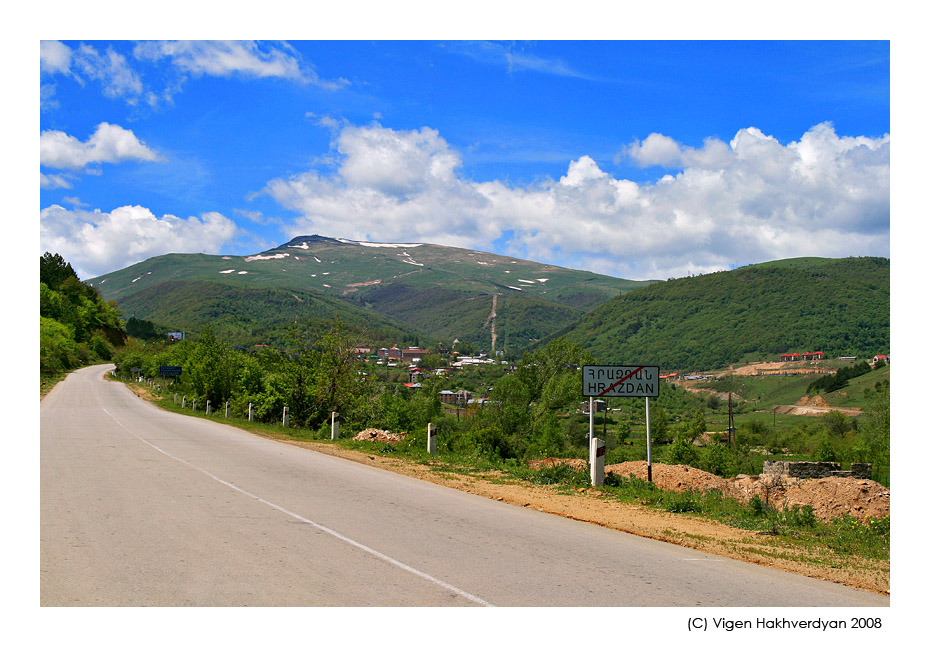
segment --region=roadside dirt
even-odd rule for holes
[[[708,553],[740,560],[884,594],[890,594],[890,570],[887,564],[852,556],[839,560],[810,555],[810,550],[802,547],[795,550],[773,542],[775,538],[753,531],[744,530],[685,515],[675,514],[612,500],[601,490],[586,487],[570,491],[554,486],[538,486],[513,480],[500,473],[463,474],[441,471],[441,462],[416,462],[387,456],[366,454],[323,443],[275,439],[279,441],[428,481],[499,501],[699,550]],[[888,513],[890,494],[877,483],[852,479],[819,479],[825,483],[792,484],[785,489],[784,501],[790,505],[812,505],[815,511],[877,516]],[[748,501],[757,488],[765,490],[758,477],[739,477],[727,480],[686,466],[653,463],[653,480],[659,487],[673,489],[722,489]],[[634,474],[645,479],[646,463],[642,461],[608,466],[609,470],[625,475]],[[774,488],[769,487],[770,501],[779,501]]]
[[[740,475],[728,480],[689,466],[653,463],[653,482],[661,489],[677,491],[694,490],[702,492],[711,490],[720,492],[724,497],[731,498],[747,503],[756,495],[764,502],[777,509],[790,508],[794,506],[811,506],[814,515],[821,520],[827,520],[847,514],[860,520],[890,515],[890,490],[873,480],[835,477],[816,479],[803,479],[771,475]],[[647,464],[644,460],[605,466],[605,472],[612,472],[624,476],[633,475],[641,479],[647,479]]]
[[[301,441],[265,435],[274,440],[380,468],[496,500],[702,551],[883,594],[890,595],[890,569],[888,563],[848,556],[840,560],[823,555],[813,555],[805,548],[792,549],[775,543],[774,538],[758,532],[735,528],[711,521],[612,500],[595,487],[569,490],[555,486],[537,486],[512,479],[501,473],[466,474],[443,471],[441,461],[418,462],[382,455],[371,455],[320,442]],[[875,518],[890,514],[890,491],[874,481],[848,478],[801,479],[782,477],[746,475],[725,479],[689,466],[653,463],[653,481],[660,489],[705,491],[713,490],[746,503],[755,495],[777,508],[810,505],[818,518],[825,520],[847,514],[859,519]],[[647,479],[647,465],[644,460],[605,466],[605,472]],[[550,459],[530,463],[536,468],[568,461],[577,469],[587,469],[586,460]],[[162,399],[141,386],[129,383],[129,388],[140,397],[150,400]],[[390,443],[374,430],[365,430],[357,438]]]
[[[747,365],[720,372],[720,375],[728,374],[745,375],[751,376],[756,375],[787,374],[818,374],[830,372],[830,370],[816,365],[816,362],[755,362]]]
[[[793,405],[781,405],[774,407],[774,413],[796,415],[821,416],[830,411],[837,411],[851,417],[857,416],[862,414],[861,408],[855,407],[836,407],[830,406],[824,398],[818,395],[812,396],[804,395]]]

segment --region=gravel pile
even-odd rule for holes
[[[395,444],[401,442],[404,438],[406,434],[398,434],[379,429],[370,428],[356,434],[352,439],[358,441],[383,442],[381,443]]]

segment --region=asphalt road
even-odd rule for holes
[[[212,421],[165,412],[133,395],[124,385],[101,379],[108,366],[77,370],[45,397],[41,406],[41,498],[40,601],[42,606],[602,606],[817,607],[889,606],[887,597],[723,558],[483,498],[364,465],[269,440]]]

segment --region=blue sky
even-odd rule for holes
[[[384,242],[431,242],[497,252],[627,278],[669,278],[792,256],[890,255],[890,50],[889,41],[233,41],[43,41],[40,48],[40,250],[61,253],[85,279],[167,252],[255,253],[306,233]]]

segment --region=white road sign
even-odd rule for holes
[[[582,370],[583,376],[583,397],[604,397],[609,396],[632,397],[659,397],[659,368],[655,366],[584,366]]]

